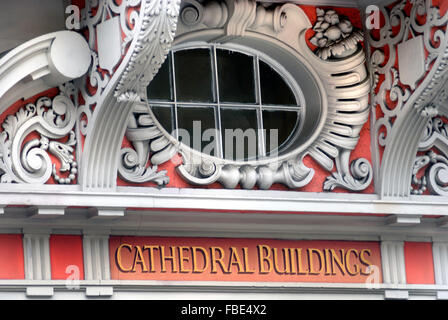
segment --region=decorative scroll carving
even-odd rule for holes
[[[356,159],[350,163],[350,153],[357,145],[360,131],[368,119],[369,111],[367,97],[367,92],[371,87],[363,61],[357,60],[358,64],[350,70],[346,70],[347,78],[336,79],[341,73],[333,73],[328,81],[335,85],[327,89],[327,93],[330,99],[328,118],[324,125],[323,132],[316,140],[311,147],[309,153],[316,161],[329,171],[333,168],[333,159],[335,159],[337,171],[327,178],[323,187],[325,191],[331,191],[338,187],[353,191],[363,191],[371,184],[373,176],[372,166],[366,158]],[[313,28],[316,33],[310,41],[319,48],[315,52],[322,60],[335,61],[339,59],[350,57],[356,57],[356,52],[360,50],[360,43],[364,38],[360,30],[355,29],[347,18],[339,16],[334,10],[327,10],[317,9],[317,21]],[[321,73],[329,72],[332,67],[316,65]],[[358,80],[350,79],[354,77]]]
[[[371,31],[368,36],[369,51],[372,52],[370,60],[373,81],[375,85],[372,90],[372,104],[376,105],[377,111],[372,113],[373,121],[372,132],[374,136],[373,143],[374,157],[378,163],[376,172],[379,182],[379,192],[384,196],[408,196],[413,163],[409,160],[415,157],[422,132],[425,127],[427,117],[431,117],[431,110],[425,107],[433,102],[437,110],[442,106],[436,102],[437,97],[446,83],[447,77],[447,48],[446,25],[448,21],[448,13],[441,17],[440,10],[431,0],[418,0],[412,1],[402,0],[389,7],[380,7],[385,22],[379,31]],[[422,158],[414,164],[414,169],[422,164]],[[404,10],[407,5],[410,10]],[[384,150],[382,158],[380,153]],[[411,63],[413,68],[408,68]]]
[[[98,54],[92,39],[91,48],[94,63],[91,68],[90,76],[85,78],[81,84],[84,103],[79,109],[79,113],[84,119],[81,133],[87,135],[83,156],[84,167],[81,182],[84,188],[88,189],[93,188],[108,189],[115,188],[118,171],[125,178],[145,181],[154,179],[157,183],[167,183],[168,179],[164,176],[164,172],[156,173],[157,168],[139,167],[129,150],[123,153],[119,151],[128,120],[134,105],[139,103],[146,95],[146,87],[152,79],[165,59],[174,38],[180,1],[176,0],[131,0],[118,2],[114,0],[98,1],[90,0],[85,12],[84,25],[88,28],[89,38],[97,32],[101,23],[106,23],[111,20],[119,21],[120,28],[125,36],[121,41],[122,58],[113,71],[106,71],[99,68]],[[121,166],[119,170],[116,159],[121,153]]]
[[[294,6],[290,4],[279,5],[268,7],[262,5],[258,5],[255,1],[240,0],[214,1],[210,1],[202,3],[195,0],[186,0],[181,12],[180,17],[183,24],[189,27],[197,27],[201,25],[211,28],[224,28],[224,35],[213,40],[216,42],[226,42],[232,39],[243,36],[246,30],[266,27],[271,29],[276,33],[280,32],[284,27],[286,23],[288,10],[289,12]]]
[[[448,195],[448,126],[447,122],[433,111],[427,124],[426,129],[419,145],[419,151],[425,153],[416,157],[413,168],[412,177],[411,194],[422,194],[428,189],[431,194],[446,196]]]
[[[83,101],[78,107],[78,113],[82,124],[80,133],[85,136],[87,133],[87,125],[92,116],[93,109],[100,101],[100,99],[115,72],[114,70],[102,70],[100,67],[99,58],[96,44],[98,40],[97,37],[97,29],[99,25],[115,17],[119,18],[120,30],[125,36],[121,43],[121,54],[126,54],[130,42],[134,36],[136,23],[140,14],[135,10],[142,0],[137,0],[121,1],[119,5],[113,0],[97,1],[99,0],[87,0],[82,13],[81,27],[86,29],[87,34],[86,37],[88,39],[92,57],[92,63],[88,73],[82,78],[76,82],[77,86],[80,90],[82,95]]]
[[[409,99],[410,93],[409,89],[403,88],[399,85],[399,71],[393,66],[397,63],[396,46],[403,40],[406,28],[406,21],[410,20],[402,12],[407,0],[398,3],[388,14],[386,8],[382,8],[382,13],[386,18],[386,22],[382,29],[379,31],[380,39],[374,39],[371,34],[368,34],[368,44],[375,50],[371,56],[370,63],[371,73],[373,78],[374,88],[378,83],[380,75],[384,75],[385,79],[382,83],[377,94],[372,94],[372,104],[378,104],[385,117],[376,120],[373,132],[379,139],[374,141],[384,148],[386,142],[386,138],[392,126],[390,119],[396,116],[401,109],[404,103]],[[400,26],[400,30],[395,34],[392,33],[392,27]],[[385,51],[388,46],[389,57],[385,62],[386,56]],[[379,131],[382,128],[386,129],[384,133]],[[391,103],[387,102],[389,96]]]
[[[366,159],[357,159],[350,165],[350,152],[356,147],[361,129],[369,117],[368,98],[370,83],[365,64],[365,56],[356,39],[356,46],[345,46],[343,50],[331,49],[340,59],[325,60],[318,57],[305,45],[305,31],[312,26],[305,14],[298,6],[290,4],[266,7],[249,0],[238,0],[230,8],[227,2],[208,2],[204,5],[193,0],[188,0],[181,10],[181,20],[178,35],[204,30],[211,26],[216,27],[227,26],[211,36],[210,41],[224,42],[239,37],[250,36],[251,32],[255,34],[262,34],[267,38],[280,44],[279,39],[295,50],[298,58],[302,55],[318,83],[322,83],[320,90],[316,95],[324,95],[322,110],[323,117],[313,132],[316,132],[307,143],[307,148],[302,145],[291,152],[274,159],[267,158],[258,161],[244,162],[234,162],[205,155],[191,149],[180,143],[164,130],[152,113],[142,114],[135,112],[127,130],[127,136],[134,146],[133,150],[123,149],[119,175],[131,182],[148,181],[145,176],[152,176],[153,172],[143,170],[148,162],[155,165],[168,161],[177,153],[181,154],[183,162],[177,168],[180,175],[188,182],[197,185],[207,185],[217,181],[227,188],[234,188],[239,185],[247,190],[257,186],[261,189],[268,189],[275,183],[282,183],[291,188],[299,188],[308,184],[313,178],[314,170],[304,165],[303,158],[309,155],[327,170],[332,171],[336,161],[337,172],[327,180],[324,187],[326,191],[339,187],[355,191],[363,190],[369,186],[372,180],[372,168]],[[344,29],[344,35],[348,35],[350,24],[342,19],[339,26]],[[125,174],[125,170],[131,168],[136,175]],[[243,18],[233,27],[228,26],[237,22],[236,16]],[[141,124],[143,120],[147,122],[145,126]]]
[[[411,193],[419,195],[424,193],[428,189],[431,194],[444,196],[448,196],[448,158],[444,156],[437,154],[433,151],[429,151],[424,155],[416,158],[413,170]],[[425,167],[424,174],[421,178],[418,177],[418,173]]]
[[[67,91],[67,86],[73,87],[68,83],[65,87],[60,88],[61,93],[53,99],[46,97],[39,98],[35,104],[31,103],[20,109],[16,114],[8,116],[2,124],[3,130],[0,134],[0,182],[5,183],[46,183],[52,175],[56,182],[63,184],[70,184],[76,179],[77,171],[77,163],[74,157],[74,147],[76,143],[74,131],[76,116],[76,109],[69,97],[63,93]],[[37,133],[41,138],[32,138],[25,143],[26,138],[33,132]],[[55,156],[59,161],[59,169],[55,164],[48,154]],[[64,142],[60,139],[68,139]]]
[[[328,177],[324,184],[324,190],[332,190],[337,187],[341,187],[346,189],[355,191],[359,191],[363,190],[370,185],[373,177],[371,164],[365,159],[361,158],[356,160],[351,163],[350,170],[343,173],[339,170]]]
[[[142,183],[151,181],[161,185],[167,184],[169,180],[165,170],[157,172],[157,164],[162,163],[172,158],[176,151],[173,147],[171,152],[162,152],[168,155],[168,159],[158,159],[157,153],[169,146],[169,142],[162,136],[156,126],[152,117],[147,112],[145,104],[140,112],[135,109],[131,116],[126,133],[126,138],[130,141],[135,149],[125,148],[121,150],[119,166],[119,175],[125,180],[132,183]],[[150,152],[154,153],[151,159],[152,166],[146,167]]]
[[[118,96],[127,90],[133,88],[137,89],[137,93],[142,97],[146,97],[146,87],[153,78],[166,58],[174,38],[174,34],[176,29],[180,0],[176,0],[164,1],[160,0],[156,1],[150,1],[146,0],[144,5],[140,14],[145,18],[141,20],[140,30],[136,36],[134,49],[125,69],[122,74],[115,90],[115,96]]]

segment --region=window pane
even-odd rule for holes
[[[256,103],[255,96],[254,69],[253,64],[253,57],[239,53],[226,50],[217,50],[217,62],[220,102]]]
[[[271,111],[263,110],[263,126],[265,130],[266,152],[268,154],[282,146],[288,139],[293,132],[295,128],[297,123],[298,113],[291,111]]]
[[[171,134],[173,129],[172,122],[172,107],[168,106],[151,106],[151,109],[155,116],[159,122],[167,132]]]
[[[261,90],[261,96],[262,104],[295,105],[297,104],[295,97],[290,88],[280,75],[273,69],[267,64],[260,60],[259,63],[260,74]]]
[[[256,157],[258,152],[258,137],[257,114],[256,110],[232,109],[221,109],[221,121],[223,140],[224,159],[237,160],[251,159]]]
[[[170,69],[171,59],[169,54],[167,58],[162,65],[158,72],[147,88],[147,93],[148,99],[153,100],[157,100],[172,101],[171,88],[170,73]]]
[[[212,82],[211,59],[209,49],[195,49],[191,50],[187,50],[179,51],[174,54],[175,65],[176,85],[177,100],[185,102],[212,102]]]
[[[215,128],[215,112],[213,107],[187,107],[179,106],[177,110],[178,116],[179,140],[190,147],[200,152],[214,156],[217,156],[216,141],[218,134]]]

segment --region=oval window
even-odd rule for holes
[[[281,73],[273,60],[261,54],[255,54],[215,45],[173,49],[156,76],[147,88],[148,101],[152,111],[162,126],[177,139],[191,148],[206,154],[233,161],[249,161],[277,155],[287,148],[298,133],[301,120],[304,110],[302,95],[285,70]]]

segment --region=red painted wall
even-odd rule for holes
[[[114,236],[109,239],[109,252],[111,268],[111,278],[117,280],[154,280],[177,281],[245,281],[276,282],[316,282],[339,283],[365,283],[369,276],[366,268],[370,265],[381,265],[380,246],[378,242],[297,240],[255,239],[231,238],[190,238]],[[337,256],[342,265],[336,266],[333,255]],[[202,249],[197,255],[193,253],[193,248]],[[378,281],[383,281],[381,272]],[[221,260],[220,264],[216,264],[216,259]],[[314,254],[309,251],[314,250]]]
[[[434,269],[432,249],[432,243],[426,242],[405,242],[404,249],[405,260],[406,270],[406,278],[408,284],[435,284],[434,275]]]
[[[21,234],[0,234],[0,279],[25,279],[24,268],[24,258],[22,236]]]
[[[51,235],[49,242],[50,242],[50,255],[52,279],[57,280],[64,280],[69,278],[73,280],[74,272],[74,268],[67,268],[70,266],[75,266],[79,268],[79,280],[84,280],[84,274],[83,250],[82,241],[82,236],[74,235]]]

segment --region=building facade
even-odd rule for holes
[[[0,68],[0,298],[91,299],[448,299],[448,114],[446,86],[448,75],[448,1],[440,0],[359,1],[351,0],[287,1],[225,0],[101,0],[44,1],[35,9],[32,1],[20,0],[7,9],[11,16],[54,15],[49,24],[19,25],[5,29]]]

